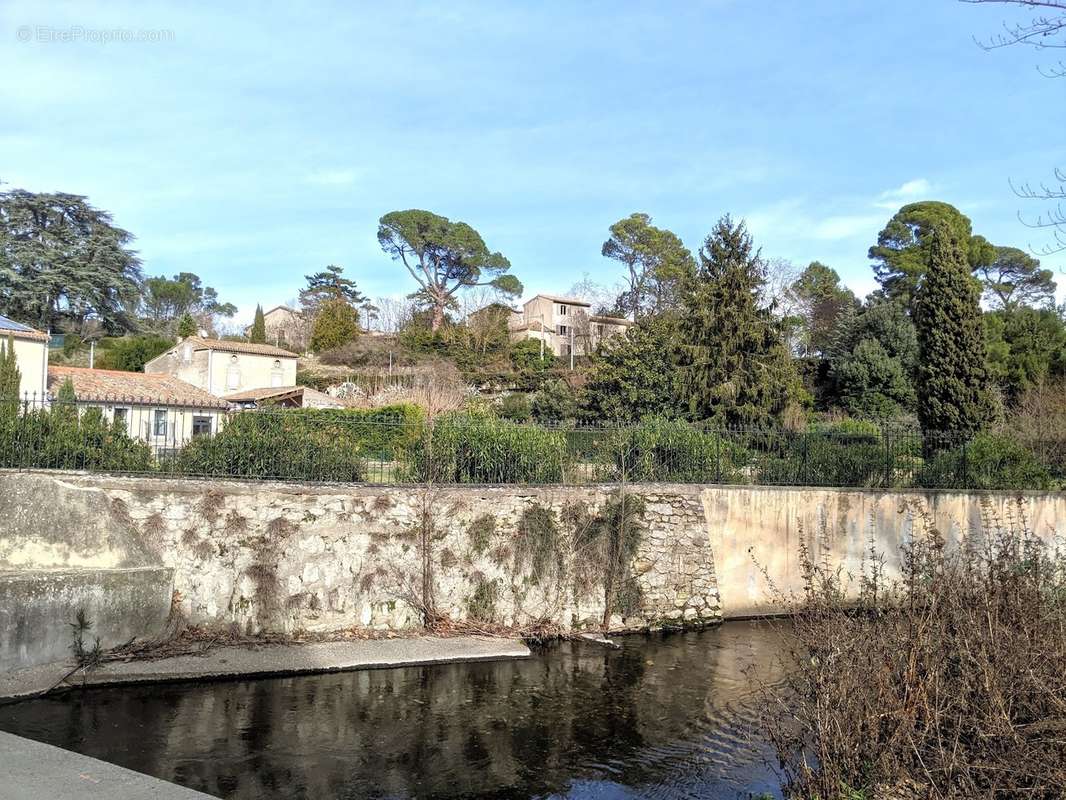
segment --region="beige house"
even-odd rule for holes
[[[220,430],[225,420],[229,403],[172,375],[143,373],[60,366],[51,366],[48,371],[48,390],[53,402],[67,379],[72,383],[78,409],[99,408],[107,421],[121,421],[131,437],[145,441],[155,452],[177,450],[195,436],[213,434]]]
[[[180,341],[177,345],[146,364],[144,373],[174,376],[210,394],[222,397],[252,389],[291,387],[296,385],[297,355],[272,345],[235,342],[197,337],[189,337]]]
[[[12,344],[20,374],[19,396],[23,401],[36,402],[43,402],[47,391],[48,335],[0,315],[0,344],[5,349]]]
[[[538,294],[526,302],[521,309],[513,312],[508,321],[512,341],[531,339],[543,342],[545,349],[560,357],[572,355],[580,356],[591,353],[600,342],[612,336],[623,334],[633,323],[627,319],[591,314],[591,304],[578,299],[545,294]]]
[[[307,330],[307,325],[303,314],[297,310],[284,305],[280,305],[264,312],[264,325],[267,342],[277,345],[284,344],[290,347],[302,348],[306,346]],[[252,326],[247,326],[244,332],[246,336],[250,336]]]

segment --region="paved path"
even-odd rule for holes
[[[147,800],[214,800],[211,796],[89,757],[0,731],[0,800]]]
[[[191,680],[326,672],[474,661],[519,659],[529,657],[530,650],[520,641],[494,637],[458,636],[454,637],[423,637],[298,644],[273,644],[257,646],[230,646],[213,648],[203,655],[187,655],[160,659],[109,663],[88,673],[78,673],[70,682],[85,685]],[[47,688],[70,669],[68,665],[46,665],[0,677],[0,696],[18,696]]]

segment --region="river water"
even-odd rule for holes
[[[756,726],[754,688],[748,670],[754,664],[764,679],[777,680],[785,630],[782,623],[732,622],[706,632],[620,637],[621,649],[613,651],[588,643],[559,643],[524,661],[446,665],[257,680],[90,689],[0,708],[0,729],[93,756],[224,798],[291,799],[451,797],[688,798],[746,798],[764,793],[779,797],[769,751]]]

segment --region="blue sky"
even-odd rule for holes
[[[1066,162],[1061,98],[1066,82],[1043,79],[1036,70],[1051,57],[1025,48],[985,52],[972,41],[1019,15],[1009,7],[964,5],[953,0],[712,0],[662,3],[590,2],[308,3],[51,3],[7,0],[0,10],[0,180],[23,189],[83,193],[136,235],[147,274],[197,273],[249,318],[257,301],[269,306],[293,298],[307,273],[337,262],[372,296],[404,294],[413,288],[408,275],[381,252],[375,237],[378,217],[393,209],[424,208],[471,223],[508,258],[528,291],[563,291],[583,275],[612,284],[620,271],[599,254],[609,224],[634,211],[645,211],[695,249],[721,213],[746,218],[766,256],[829,263],[861,295],[875,286],[866,253],[886,219],[905,201],[941,198],[973,218],[975,231],[1000,244],[1038,245],[1046,239],[1018,222],[1018,211],[1036,216],[1038,205],[1014,197],[1007,179],[1039,181]],[[162,41],[89,41],[113,29],[163,31]],[[1043,259],[1058,271],[1066,257]]]

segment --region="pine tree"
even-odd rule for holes
[[[728,215],[720,219],[700,250],[698,269],[683,289],[680,331],[680,370],[682,400],[690,417],[697,420],[711,419],[728,424],[762,425],[777,421],[790,405],[806,399],[779,326],[768,310],[760,306],[759,298],[764,279],[762,263],[743,222],[735,225]]]
[[[179,319],[177,327],[177,335],[182,338],[196,335],[197,331],[197,327],[195,319],[188,313],[184,313]]]
[[[17,406],[20,400],[19,393],[21,378],[21,374],[17,364],[13,338],[9,336],[6,343],[0,342],[0,411]]]
[[[318,353],[338,347],[357,338],[360,331],[357,311],[344,299],[334,299],[323,303],[313,323],[310,345],[313,352]]]
[[[992,410],[987,369],[985,332],[979,303],[981,290],[978,281],[972,277],[963,244],[951,228],[938,227],[933,234],[927,273],[917,293],[914,316],[919,346],[919,360],[917,372],[918,416],[923,432],[949,432],[970,435],[980,430],[990,421]]]
[[[249,338],[252,343],[266,343],[265,317],[261,305],[257,304],[255,315]]]

